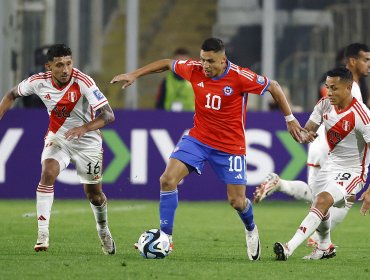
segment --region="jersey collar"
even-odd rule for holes
[[[338,115],[343,113],[350,109],[353,105],[353,104],[357,102],[357,99],[354,97],[353,96],[352,102],[344,109],[339,111],[337,107],[338,106],[334,106],[335,110]]]
[[[214,77],[213,76],[212,80],[218,80],[222,78],[228,73],[230,68],[230,64],[231,64],[229,60],[227,60],[227,66],[224,72],[224,74],[223,72],[220,76]]]

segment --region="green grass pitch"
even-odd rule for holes
[[[345,221],[332,234],[332,240],[337,246],[337,255],[334,259],[315,261],[305,261],[300,258],[309,253],[312,249],[302,245],[287,262],[275,261],[272,246],[275,241],[288,241],[308,211],[308,205],[302,202],[272,202],[266,201],[254,207],[255,219],[259,228],[262,245],[262,259],[256,263],[247,260],[243,227],[238,216],[226,202],[188,202],[180,201],[176,216],[174,235],[175,252],[164,260],[147,260],[142,258],[133,246],[142,232],[148,229],[158,227],[158,202],[113,200],[109,201],[109,225],[117,246],[117,254],[113,256],[106,256],[102,253],[96,231],[93,215],[88,202],[84,200],[58,200],[54,202],[50,231],[50,246],[48,251],[36,253],[33,249],[36,239],[37,225],[35,215],[35,201],[29,200],[0,200],[1,225],[0,230],[1,251],[0,256],[0,279],[184,279],[347,279],[370,279],[370,216],[361,217],[359,213],[360,202],[353,207]]]

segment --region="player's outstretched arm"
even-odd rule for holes
[[[86,132],[96,130],[101,128],[114,121],[115,119],[113,111],[109,104],[106,104],[97,110],[97,111],[99,115],[93,120],[79,127],[76,127],[71,129],[67,131],[64,135],[67,140],[78,139],[80,139]]]
[[[361,201],[363,201],[360,211],[360,212],[364,217],[369,210],[370,208],[370,190],[369,186],[368,189],[364,192],[362,194],[360,198],[358,199]]]
[[[116,76],[112,79],[110,83],[123,82],[123,86],[122,87],[123,89],[131,85],[137,78],[150,74],[163,72],[167,70],[171,70],[172,68],[172,64],[173,60],[169,59],[161,59],[163,60],[158,60],[142,67],[132,72],[128,73],[120,74]]]
[[[293,138],[300,143],[303,142],[303,138],[301,134],[301,132],[308,132],[303,128],[302,128],[298,121],[293,115],[291,109],[283,91],[282,90],[278,82],[273,80],[271,80],[268,88],[267,91],[269,91],[276,102],[283,113],[284,114],[287,125],[287,129]]]
[[[314,122],[310,120],[308,120],[305,126],[305,128],[307,132],[301,132],[302,139],[302,143],[310,143],[312,142],[317,138],[318,134],[316,133],[319,127],[319,125]]]
[[[15,87],[7,93],[3,98],[0,103],[0,120],[2,119],[4,115],[9,109],[13,104],[16,98],[20,97],[19,93],[18,95],[17,87]]]

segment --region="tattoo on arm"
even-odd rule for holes
[[[318,125],[312,121],[310,120],[308,120],[305,126],[305,130],[306,129],[309,131],[317,132],[317,131],[319,127],[319,125]]]
[[[109,104],[107,104],[98,109],[98,110],[99,115],[97,116],[103,120],[105,125],[109,123],[113,122],[114,118],[114,114],[112,109]]]

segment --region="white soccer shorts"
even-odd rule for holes
[[[103,152],[101,144],[94,143],[91,145],[82,144],[75,140],[68,141],[63,137],[55,135],[48,135],[45,139],[45,143],[41,158],[41,163],[46,159],[54,159],[58,161],[60,166],[60,173],[67,167],[71,161],[76,167],[78,176],[82,184],[96,184],[102,181],[103,168],[102,164],[103,158]]]
[[[362,189],[365,183],[361,177],[361,174],[357,172],[352,172],[351,170],[345,171],[328,166],[323,167],[318,174],[316,181],[313,183],[311,187],[314,197],[318,194],[322,192],[326,192],[330,193],[334,200],[334,206],[341,208],[345,206],[348,197],[356,194]]]

